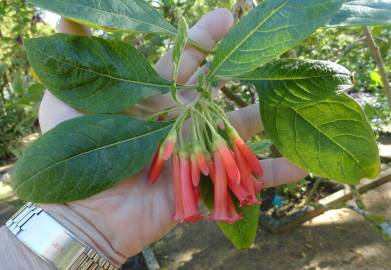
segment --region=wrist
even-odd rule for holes
[[[105,257],[115,266],[118,267],[124,263],[127,258],[115,249],[110,238],[109,240],[96,226],[93,221],[88,220],[84,217],[75,211],[68,205],[56,205],[40,205],[44,210],[54,218],[63,226],[72,233],[82,242],[92,248]]]
[[[54,270],[53,266],[47,263],[15,237],[7,227],[5,226],[0,228],[0,255],[1,269],[26,269],[33,270],[37,269],[42,270]]]

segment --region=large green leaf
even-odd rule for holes
[[[224,38],[218,46],[215,57],[211,65],[210,72],[208,76],[210,81],[216,75],[223,77],[230,77],[247,72],[272,60],[293,46],[320,27],[327,23],[330,19],[340,8],[343,0],[264,0],[244,17],[240,21]]]
[[[345,183],[356,183],[364,177],[373,178],[379,173],[380,161],[374,134],[360,106],[341,91],[351,86],[351,73],[345,68],[332,62],[324,61],[289,59],[280,59],[238,77],[243,80],[248,80],[256,86],[260,97],[261,113],[263,123],[267,132],[274,144],[283,155],[299,166],[316,174]]]
[[[340,10],[332,19],[326,26],[332,27],[339,26],[356,26],[378,25],[391,24],[391,0],[349,0],[344,4]]]
[[[108,31],[132,31],[143,32],[164,33],[172,35],[176,35],[176,29],[165,20],[156,10],[143,0],[83,0],[29,0],[34,4],[42,8],[53,12],[83,24]]]
[[[259,89],[262,120],[266,131],[279,151],[287,158],[298,166],[316,174],[325,177],[344,183],[355,184],[363,178],[374,178],[380,173],[380,160],[377,146],[373,132],[360,106],[345,94],[341,94],[318,100],[290,105],[267,104],[265,96],[269,92]]]
[[[352,76],[349,70],[342,66],[329,61],[311,60],[289,59],[282,58],[272,62],[239,76],[234,77],[243,81],[249,81],[257,86],[258,89],[263,89],[262,97],[267,104],[285,104],[289,105],[322,99],[343,91],[352,86]]]
[[[122,42],[105,40],[93,37],[80,37],[61,34],[57,34],[52,36],[26,40],[25,45],[30,62],[43,83],[52,93],[65,102],[82,111],[98,113],[113,113],[122,111],[130,107],[143,98],[167,92],[170,88],[171,82],[162,79],[148,62],[145,57],[132,46]]]
[[[217,222],[218,226],[226,237],[231,241],[235,248],[240,249],[246,249],[251,247],[255,240],[259,217],[260,209],[259,205],[240,207],[238,206],[238,202],[234,198],[235,205],[238,211],[243,217],[243,219],[233,224],[229,224],[222,222]],[[205,204],[209,210],[213,210],[213,200],[214,196],[213,185],[208,177],[203,177],[201,181],[201,196]]]
[[[25,200],[44,203],[61,203],[85,198],[102,191],[127,178],[139,172],[149,163],[160,142],[166,135],[170,128],[170,124],[142,121],[125,116],[105,115],[95,115],[93,116],[84,116],[67,121],[59,125],[34,142],[23,154],[17,163],[12,175],[12,185],[18,196]]]

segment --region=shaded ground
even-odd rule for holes
[[[381,186],[362,195],[363,200],[365,205],[370,213],[382,216],[386,221],[391,221],[391,182]]]
[[[221,269],[228,270],[232,269],[293,270],[326,270],[330,269],[355,270],[391,270],[391,247],[388,241],[383,240],[379,232],[375,229],[359,215],[348,209],[330,210],[290,233],[278,235],[274,235],[262,229],[259,230],[257,240],[254,246],[246,252],[235,251],[229,242],[222,235],[214,223],[202,222],[195,225],[189,224],[183,224],[179,226],[162,240],[154,245],[154,251],[163,269]],[[383,204],[387,209],[391,202],[390,196],[388,202],[383,200]],[[390,190],[385,187],[386,193]]]

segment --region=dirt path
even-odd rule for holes
[[[260,229],[255,246],[246,252],[235,251],[230,244],[221,234],[213,223],[202,222],[196,225],[184,224],[179,226],[162,240],[154,245],[154,250],[163,269],[197,269],[252,270],[256,269],[269,270],[335,270],[391,270],[391,249],[389,243],[383,240],[379,233],[360,216],[347,208],[329,211],[307,223],[289,234],[273,235]]]

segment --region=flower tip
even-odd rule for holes
[[[254,179],[254,183],[255,191],[257,192],[261,192],[264,188],[265,185],[263,181]]]
[[[196,215],[191,216],[184,219],[185,222],[190,222],[195,223],[205,218],[204,217],[204,216],[200,214],[196,214]]]
[[[208,217],[209,220],[217,221],[226,223],[228,224],[232,224],[237,222],[242,219],[242,216],[240,214],[236,213],[231,216],[229,215],[220,215],[215,212],[211,212]]]
[[[240,202],[240,207],[247,206],[260,205],[261,203],[261,201],[255,197],[256,198],[249,198],[248,200]]]
[[[191,159],[191,176],[192,182],[194,186],[195,187],[199,186],[200,180],[200,170],[194,156],[192,156]]]
[[[164,165],[164,161],[161,157],[160,152],[160,148],[156,153],[151,165],[148,175],[148,180],[149,184],[154,184],[159,178]]]
[[[162,158],[164,159],[162,160],[166,160],[170,159],[170,158],[174,151],[175,145],[173,142],[167,141],[164,146]]]
[[[207,176],[208,174],[209,176],[209,169],[207,160],[204,154],[200,148],[201,147],[196,147],[195,150],[195,158],[197,162],[197,164],[199,168],[203,175]]]

